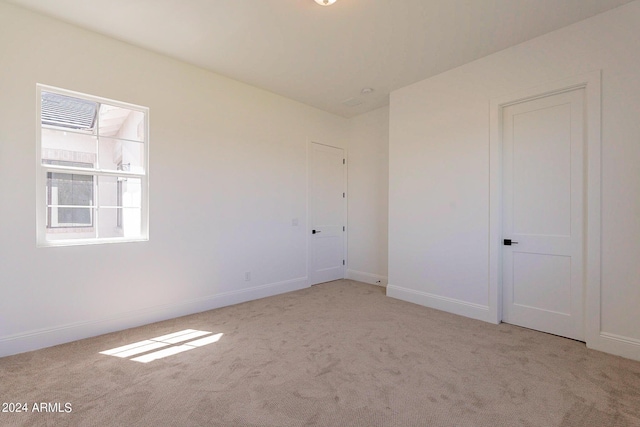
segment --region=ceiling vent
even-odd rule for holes
[[[342,104],[348,106],[353,107],[362,104],[363,102],[362,100],[354,97],[342,101]]]

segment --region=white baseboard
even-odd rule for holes
[[[386,287],[388,282],[388,277],[354,270],[347,270],[346,274],[346,278],[352,280],[358,281],[370,284]]]
[[[258,299],[309,287],[307,276],[295,279],[274,283],[236,291],[232,291],[176,303],[142,309],[120,314],[110,317],[89,321],[72,323],[49,328],[40,329],[4,337],[0,337],[0,357],[7,356],[61,344],[165,320]]]
[[[640,361],[640,340],[634,338],[626,337],[605,332],[601,332],[595,339],[587,339],[587,347],[596,350],[616,355],[630,359]]]
[[[489,307],[437,295],[400,287],[388,284],[387,287],[387,296],[428,307],[479,320],[490,322]]]

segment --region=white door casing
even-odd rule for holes
[[[311,142],[309,146],[309,229],[310,246],[309,275],[311,285],[345,278],[345,239],[346,227],[345,212],[346,202],[345,179],[345,158],[343,149]]]
[[[584,89],[580,88],[514,104],[503,107],[503,217],[503,245],[503,320],[509,323],[584,341],[584,277],[583,270],[584,248],[584,190]]]

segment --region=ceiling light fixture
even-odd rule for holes
[[[335,3],[337,1],[335,0],[314,0],[316,3],[322,6],[329,6]]]

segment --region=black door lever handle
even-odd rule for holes
[[[514,241],[513,241],[510,239],[505,239],[504,238],[503,243],[505,246],[510,246],[514,244],[518,244],[518,242]]]
[[[312,234],[322,233],[321,232],[321,231],[316,230],[312,230]]]

